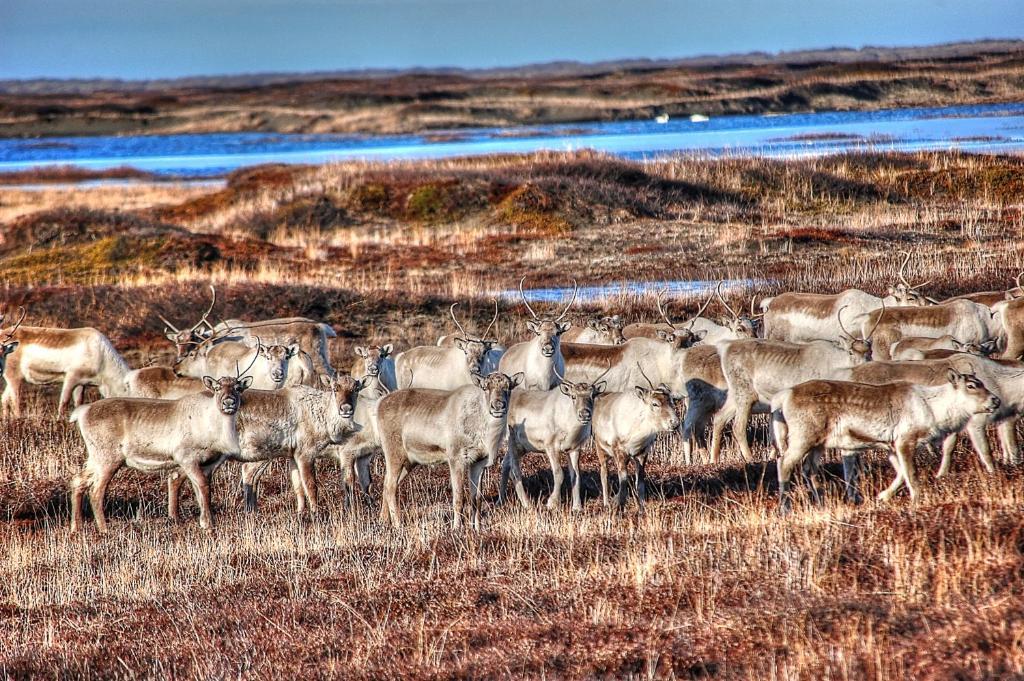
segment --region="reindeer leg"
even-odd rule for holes
[[[850,503],[856,505],[863,503],[863,498],[858,490],[857,485],[860,473],[859,456],[856,452],[844,451],[842,454],[843,474],[846,500]]]
[[[195,462],[181,463],[181,469],[188,477],[193,487],[194,492],[200,508],[200,514],[199,523],[201,529],[210,530],[212,525],[212,514],[210,506],[209,483],[207,478],[199,464]]]
[[[462,452],[458,452],[450,456],[449,460],[451,485],[452,491],[453,517],[452,530],[458,530],[462,529],[464,506],[463,500],[466,475],[466,467],[462,457]]]
[[[546,504],[548,510],[554,510],[558,508],[560,501],[561,490],[564,479],[564,472],[561,465],[559,457],[559,453],[557,449],[549,447],[546,451],[551,467],[553,479],[553,488]]]
[[[581,480],[579,464],[580,450],[577,448],[569,452],[570,470],[572,481],[572,511],[582,511],[581,484]]]
[[[482,459],[473,463],[470,469],[470,487],[472,514],[472,524],[474,530],[479,531],[480,527],[482,504],[482,477],[487,465],[487,459]]]
[[[1021,454],[1016,432],[1016,418],[1010,418],[999,423],[997,431],[1001,446],[1003,457],[1004,464],[1017,466],[1021,463]]]
[[[171,521],[176,522],[180,521],[179,507],[180,495],[180,486],[185,482],[185,477],[180,471],[175,471],[170,474],[167,480],[168,510],[168,516]]]
[[[995,466],[992,457],[986,431],[988,420],[986,415],[972,417],[968,422],[966,429],[968,436],[972,443],[987,473],[992,474],[995,472]]]

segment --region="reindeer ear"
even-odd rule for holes
[[[164,336],[165,334],[165,338],[173,343],[176,343],[178,334],[165,329]]]
[[[694,337],[696,342],[700,342],[704,340],[707,334],[707,330],[700,330],[691,333]]]
[[[322,386],[329,389],[333,383],[333,379],[329,375],[325,374],[320,374],[319,377]]]
[[[525,372],[518,372],[510,377],[511,385],[513,388],[517,386],[522,384],[525,378]]]
[[[607,381],[601,381],[592,386],[594,395],[596,396],[605,392],[607,388]]]
[[[570,386],[564,382],[559,382],[559,388],[562,394],[567,395],[565,396],[570,396]]]
[[[393,344],[386,344],[380,348],[380,353],[382,358],[386,357],[392,354],[393,350]]]
[[[455,338],[454,341],[456,347],[464,352],[466,349],[467,343],[465,339],[459,338]]]
[[[242,341],[245,346],[251,348],[257,348],[260,344],[258,339],[252,336],[247,336]]]
[[[647,389],[640,386],[634,386],[634,393],[636,397],[644,401],[648,393]]]
[[[667,342],[671,342],[674,338],[674,333],[667,332],[663,329],[657,329],[656,332],[657,338]]]
[[[591,329],[596,331],[600,330],[599,327],[599,321],[597,320],[591,319],[587,321],[586,326]]]
[[[951,345],[952,343],[954,349],[959,350],[963,349],[965,345],[957,340],[958,339],[951,339]]]
[[[562,322],[557,324],[558,334],[562,334],[569,330],[572,326],[572,322],[568,321]]]
[[[367,353],[367,348],[360,346],[356,346],[354,349],[355,354],[361,357],[366,357]]]
[[[253,381],[253,376],[246,376],[239,379],[238,384],[239,393],[240,392],[247,390],[251,385]]]
[[[487,378],[476,372],[471,372],[471,378],[473,382],[477,387],[486,388]]]
[[[297,356],[300,351],[300,347],[296,344],[288,346],[288,357],[291,358]]]
[[[955,386],[962,380],[963,376],[954,369],[950,367],[947,371],[947,380]]]
[[[204,385],[208,390],[213,391],[217,389],[218,385],[217,381],[213,378],[209,376],[203,376],[202,380]]]
[[[527,321],[526,324],[528,330],[535,334],[539,334],[539,325],[534,321]]]

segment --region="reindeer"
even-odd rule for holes
[[[213,334],[238,339],[252,339],[258,336],[267,345],[297,346],[302,357],[307,358],[312,367],[309,371],[298,376],[293,384],[300,382],[311,387],[318,387],[318,375],[334,376],[334,371],[329,362],[328,338],[334,338],[338,335],[329,324],[302,317],[291,317],[250,322],[238,319],[229,319],[209,328]]]
[[[386,468],[381,515],[382,522],[389,519],[395,528],[400,526],[397,492],[398,484],[407,472],[418,465],[449,464],[454,509],[453,528],[457,530],[462,526],[464,487],[468,468],[474,526],[479,527],[480,502],[482,498],[481,477],[485,468],[493,464],[506,433],[510,393],[524,378],[520,372],[510,377],[496,371],[488,376],[473,375],[474,384],[451,391],[416,389],[399,390],[384,397],[378,407],[378,423]]]
[[[180,470],[189,478],[200,506],[200,528],[209,529],[212,521],[209,498],[209,472],[213,471],[224,457],[240,454],[236,415],[242,403],[241,395],[251,384],[251,377],[225,376],[218,380],[206,375],[202,381],[209,392],[185,396],[177,400],[159,400],[132,398],[110,398],[76,408],[69,420],[78,424],[88,455],[82,471],[71,479],[72,532],[76,531],[82,524],[82,497],[86,487],[90,488],[90,500],[98,531],[105,532],[107,528],[103,507],[106,489],[111,478],[123,465],[147,473]]]
[[[7,356],[16,350],[19,344],[18,340],[14,340],[15,333],[23,320],[26,313],[25,309],[21,307],[21,316],[18,322],[4,333],[2,338],[0,338],[0,377],[4,376],[6,365]],[[6,316],[6,311],[0,314],[0,328]]]
[[[517,496],[525,509],[532,507],[523,485],[519,460],[522,454],[530,452],[544,453],[548,456],[553,477],[553,489],[547,501],[547,508],[552,511],[558,506],[563,479],[560,455],[568,451],[572,489],[572,510],[582,510],[579,464],[580,449],[589,437],[595,398],[605,391],[606,384],[599,379],[592,383],[574,383],[561,377],[558,388],[547,391],[516,391],[512,395],[508,416],[508,451],[502,463],[499,491],[499,504],[505,504],[508,479],[512,477]]]
[[[457,334],[446,334],[438,338],[436,345],[444,348],[460,347],[460,344],[472,346],[479,344],[484,345],[484,354],[480,368],[479,373],[486,374],[496,370],[501,357],[506,349],[494,338],[489,336],[490,331],[497,320],[499,311],[497,300],[494,301],[495,308],[494,315],[481,336],[475,336],[467,332],[455,316],[454,310],[458,303],[453,303],[449,310],[451,318],[458,330]]]
[[[201,378],[177,375],[172,368],[158,366],[150,366],[130,371],[126,374],[124,396],[154,399],[176,399],[203,391],[205,386]]]
[[[697,436],[703,436],[716,413],[725,405],[728,393],[728,386],[721,366],[720,347],[701,344],[691,348],[682,358],[682,372],[686,380],[686,409],[683,421],[682,430],[684,460],[687,465],[693,464],[693,449]]]
[[[1001,355],[1003,358],[1016,360],[1024,358],[1024,297],[1018,297],[1011,300],[1006,300],[992,305],[993,316],[1001,331],[1001,338],[1005,339],[1005,347]]]
[[[355,347],[354,352],[358,358],[354,361],[350,373],[353,378],[362,379],[368,379],[373,382],[377,382],[389,392],[397,388],[395,361],[392,357],[393,347],[390,343],[382,346],[377,345],[359,346]]]
[[[220,459],[218,465],[229,459],[242,463],[241,487],[246,510],[252,513],[256,508],[255,483],[263,469],[274,459],[289,458],[291,479],[299,517],[304,515],[307,498],[312,514],[317,512],[316,486],[312,463],[329,445],[342,443],[353,432],[356,397],[363,384],[347,376],[335,377],[320,375],[324,390],[299,385],[272,391],[252,390],[246,394],[245,409],[240,412],[237,421],[239,451]],[[183,478],[173,474],[168,481],[168,512],[172,520],[178,520],[178,497]]]
[[[342,417],[347,418],[347,411],[342,411],[342,405],[354,403],[354,411],[351,415],[351,427],[345,430],[341,442],[332,441],[328,446],[299,447],[293,457],[290,465],[292,486],[295,495],[297,512],[301,516],[308,505],[312,513],[318,513],[318,497],[314,463],[318,457],[325,456],[335,459],[342,475],[345,505],[350,506],[354,497],[354,473],[357,477],[364,497],[368,497],[370,456],[380,451],[380,440],[376,422],[376,411],[379,401],[389,391],[376,381],[359,380],[343,375],[336,375],[333,379],[329,377],[322,378],[325,387],[334,394]],[[242,491],[247,511],[255,511],[258,486],[271,461],[245,463],[242,467]],[[239,426],[244,433],[244,422]]]
[[[635,336],[620,346],[604,346],[585,344],[563,343],[561,349],[565,363],[565,377],[571,381],[593,383],[600,378],[606,382],[609,391],[626,391],[642,381],[644,375],[650,376],[658,383],[664,383],[671,391],[675,400],[685,397],[687,378],[682,368],[687,352],[703,339],[703,333],[692,333],[687,329],[678,329],[671,333],[664,332],[659,340]]]
[[[167,339],[176,346],[176,361],[188,355],[202,345],[210,341],[209,331],[214,327],[209,326],[208,318],[216,304],[217,298],[215,287],[211,284],[209,286],[211,293],[211,303],[197,322],[189,328],[184,330],[178,328],[163,316],[158,314],[157,316],[166,326],[164,332]]]
[[[628,339],[637,337],[658,338],[661,334],[677,332],[684,329],[696,334],[700,333],[705,343],[716,344],[740,338],[754,337],[754,317],[741,317],[722,300],[726,307],[733,316],[732,320],[724,320],[720,323],[702,316],[715,296],[710,296],[698,309],[695,315],[685,322],[675,323],[668,316],[662,304],[662,299],[667,291],[663,290],[656,297],[656,307],[664,323],[653,324],[647,323],[633,323],[624,328],[623,334]]]
[[[941,302],[940,304],[946,304],[958,300],[967,300],[994,308],[995,305],[1003,301],[1009,301],[1024,297],[1024,286],[1022,286],[1022,277],[1024,277],[1024,270],[1015,276],[1014,287],[1001,291],[987,291],[970,293],[952,297]]]
[[[982,464],[988,473],[994,473],[995,469],[986,432],[988,424],[996,425],[1004,459],[1009,463],[1017,463],[1021,459],[1016,434],[1016,423],[1024,412],[1024,383],[1019,379],[1024,373],[1024,363],[1007,360],[992,360],[964,353],[957,353],[946,358],[911,361],[880,361],[853,368],[840,374],[836,378],[874,385],[898,382],[906,382],[927,386],[942,385],[949,370],[965,370],[979,377],[1000,400],[1000,407],[995,413],[972,417],[964,428]],[[937,477],[943,477],[948,471],[956,439],[956,432],[947,435],[942,443],[942,458]]]
[[[632,390],[605,393],[596,400],[591,428],[599,461],[603,504],[608,508],[610,504],[607,458],[611,457],[615,462],[619,483],[616,507],[620,512],[624,509],[628,492],[628,466],[631,461],[635,467],[634,486],[638,504],[642,511],[646,498],[646,479],[645,470],[648,453],[658,433],[676,431],[680,424],[670,389],[662,384],[656,388],[648,381],[650,388],[635,385]]]
[[[70,329],[22,326],[24,310],[21,318],[6,334],[4,339],[5,363],[3,375],[6,383],[0,402],[6,415],[21,417],[21,391],[24,384],[44,385],[62,382],[57,411],[58,416],[64,413],[73,398],[76,407],[82,403],[86,386],[97,386],[102,397],[123,396],[125,377],[130,368],[107,337],[97,330],[89,327]]]
[[[1000,336],[1002,329],[1000,321],[988,307],[966,300],[958,300],[947,304],[922,307],[898,307],[872,311],[864,317],[862,327],[876,329],[875,352],[877,359],[891,359],[891,348],[896,342],[908,337],[927,337],[936,338],[946,335],[953,336],[963,343],[983,344]]]
[[[888,501],[905,482],[913,500],[918,496],[913,457],[916,445],[923,440],[958,432],[974,415],[993,413],[1001,403],[976,376],[949,369],[944,385],[923,386],[906,383],[875,385],[838,381],[818,380],[808,381],[778,393],[772,401],[773,426],[776,442],[783,453],[778,463],[780,510],[784,513],[790,509],[789,483],[792,472],[798,465],[804,464],[815,500],[821,500],[818,484],[821,457],[825,448],[837,448],[843,451],[844,475],[848,499],[856,500],[856,476],[858,451],[883,447],[890,451],[889,459],[897,475],[889,487],[878,495],[879,501]]]
[[[557,375],[565,373],[564,361],[560,350],[561,336],[571,328],[571,323],[561,321],[574,303],[579,289],[574,279],[574,290],[569,302],[558,316],[543,318],[538,316],[529,303],[523,290],[524,276],[519,283],[519,290],[524,304],[531,315],[532,320],[527,322],[527,328],[536,336],[531,340],[514,344],[506,351],[500,360],[498,370],[504,374],[523,373],[525,378],[522,384],[522,389],[548,391],[558,383]]]
[[[996,341],[992,340],[981,343],[963,343],[952,336],[947,334],[937,338],[923,337],[909,337],[903,338],[893,344],[890,353],[893,360],[917,360],[926,359],[931,351],[942,350],[951,353],[966,353],[987,356],[996,351]]]
[[[721,353],[722,368],[728,387],[726,403],[714,419],[711,458],[717,463],[721,450],[722,432],[729,419],[733,418],[733,435],[739,446],[744,461],[752,461],[752,453],[747,438],[747,429],[751,413],[755,411],[764,412],[778,392],[808,380],[829,378],[842,369],[864,363],[872,359],[874,328],[859,338],[849,333],[840,321],[841,337],[839,343],[823,340],[800,344],[764,339],[750,339],[733,341],[725,346]],[[836,315],[841,320],[842,308]]]
[[[275,390],[284,387],[292,376],[288,370],[290,361],[299,354],[299,346],[264,345],[259,337],[239,341],[226,341],[211,345],[200,346],[176,362],[174,371],[181,376],[199,377],[205,375],[224,373],[231,367],[248,362],[250,367],[255,367],[253,373],[253,387],[262,390]]]
[[[429,388],[441,390],[452,390],[474,383],[473,375],[487,373],[495,369],[494,341],[474,338],[465,333],[454,314],[455,302],[450,309],[452,319],[463,334],[453,339],[454,347],[418,346],[398,354],[395,359],[396,384],[398,388]]]
[[[571,342],[604,345],[618,345],[624,343],[626,339],[623,334],[624,324],[619,315],[589,318],[584,325],[570,329],[562,335],[562,342]]]
[[[818,294],[790,292],[762,300],[761,305],[764,315],[764,338],[797,343],[818,340],[841,342],[844,334],[837,321],[852,328],[863,324],[869,314],[882,308],[883,304],[890,308],[897,306],[922,306],[931,305],[931,300],[916,290],[930,282],[911,285],[903,274],[911,254],[904,252],[905,258],[899,269],[899,283],[888,287],[888,295],[881,298],[857,289],[849,289],[838,294]]]

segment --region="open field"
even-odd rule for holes
[[[755,54],[661,62],[614,62],[594,65],[558,64],[500,70],[269,75],[145,82],[95,81],[15,81],[0,83],[0,137],[229,132],[251,131],[290,133],[408,133],[478,127],[648,119],[665,112],[673,116],[780,113],[819,110],[859,110],[1020,101],[1024,92],[1024,49],[1019,41],[991,41],[920,48],[809,51],[772,56]],[[458,132],[440,133],[439,141]]]
[[[778,518],[774,462],[767,462],[766,421],[754,422],[755,452],[763,462],[744,465],[729,441],[724,464],[685,466],[678,440],[659,440],[649,472],[654,496],[641,516],[633,505],[619,517],[601,507],[593,451],[584,452],[585,511],[533,514],[493,505],[496,471],[489,472],[484,529],[452,534],[447,470],[416,470],[400,489],[406,527],[396,532],[378,521],[375,507],[343,512],[336,470],[320,464],[323,517],[299,522],[283,470],[268,477],[256,517],[242,513],[235,468],[225,467],[214,481],[214,531],[200,532],[189,492],[180,525],[167,521],[163,479],[122,470],[108,493],[109,535],[69,535],[67,482],[85,456],[77,429],[53,416],[55,393],[35,391],[25,417],[0,423],[0,594],[0,662],[0,676],[193,677],[332,675],[348,678],[580,677],[806,679],[1007,678],[1024,676],[1024,470],[1006,466],[987,476],[965,443],[959,444],[951,476],[935,481],[936,459],[919,451],[924,498],[879,504],[871,497],[892,479],[883,456],[866,456],[865,505],[853,507],[840,500],[839,465],[830,461],[829,500],[817,508],[799,493],[793,515]],[[446,307],[460,299],[465,315],[482,326],[490,317],[489,291],[510,288],[526,273],[533,285],[676,279],[754,279],[754,288],[732,292],[733,306],[785,290],[837,291],[852,284],[877,293],[896,276],[900,249],[911,248],[910,280],[937,279],[926,291],[936,297],[1009,286],[1024,264],[1024,159],[951,153],[854,155],[797,161],[687,158],[640,164],[582,153],[401,164],[258,168],[234,173],[223,187],[102,188],[78,193],[0,191],[0,269],[7,306],[25,305],[32,325],[97,326],[134,366],[173,356],[156,315],[195,321],[206,302],[205,282],[218,283],[220,317],[311,316],[333,325],[332,364],[347,368],[355,344],[386,340],[402,350],[451,331]],[[574,322],[590,311],[614,310],[632,321],[655,319],[654,296],[617,296],[575,307]],[[524,459],[528,491],[537,499],[551,489],[551,477],[535,454]],[[524,312],[504,303],[496,334],[505,342],[524,337]],[[380,502],[379,469],[372,488],[373,506]]]

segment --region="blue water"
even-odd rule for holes
[[[94,170],[127,165],[167,175],[217,175],[241,167],[265,163],[321,163],[351,159],[392,160],[588,149],[593,149],[639,160],[682,152],[740,156],[801,157],[858,150],[907,151],[950,149],[979,152],[1011,152],[1024,150],[1024,103],[860,112],[834,112],[757,116],[727,116],[696,123],[682,117],[661,125],[652,120],[638,121],[437,131],[424,135],[298,135],[251,133],[180,135],[116,136],[0,140],[0,172],[50,165],[74,165]],[[792,139],[804,135],[836,135],[835,139]]]
[[[674,280],[670,281],[629,281],[613,284],[579,287],[576,298],[578,302],[592,302],[623,295],[635,295],[654,294],[665,291],[669,297],[695,295],[707,295],[713,292],[718,285],[719,281],[693,280]],[[568,287],[530,288],[523,290],[529,302],[567,303],[572,296],[573,286]],[[727,280],[722,283],[724,293],[736,288],[748,288],[759,283],[752,280]],[[519,289],[509,289],[495,293],[498,297],[508,300],[520,300]]]

